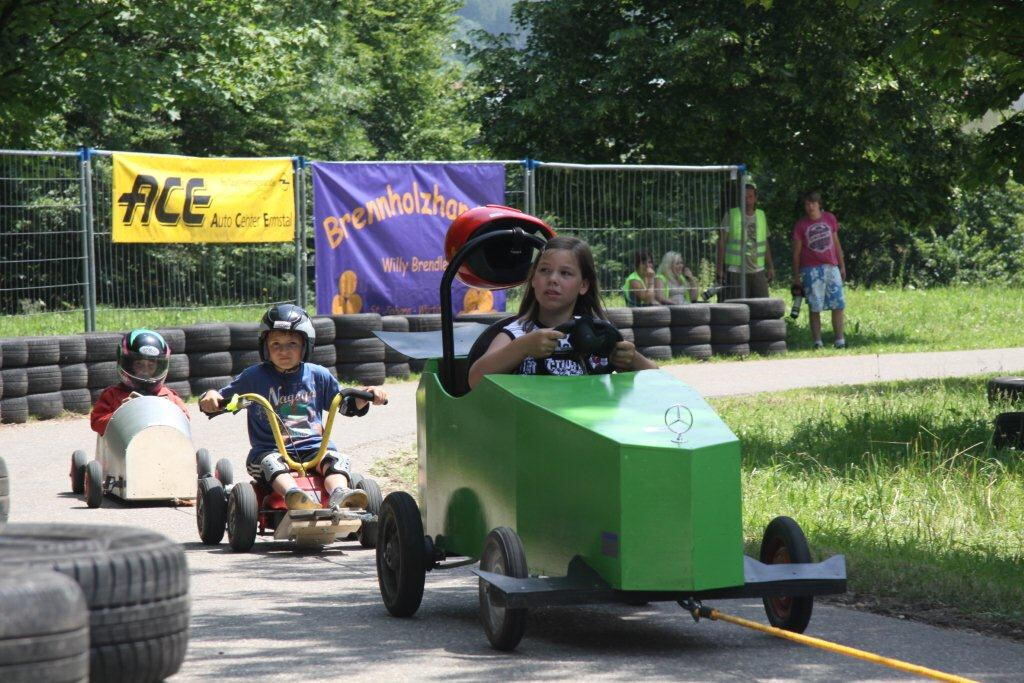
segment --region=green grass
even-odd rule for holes
[[[236,307],[211,307],[192,309],[147,309],[137,310],[102,308],[96,312],[96,331],[126,331],[133,328],[145,327],[150,328],[171,327],[204,322],[257,322],[266,310],[267,306],[240,306]],[[84,313],[80,312],[36,314],[0,317],[0,337],[74,334],[84,331]]]
[[[744,523],[749,552],[755,552],[765,525],[776,515],[790,515],[802,525],[818,557],[841,552],[847,556],[851,601],[929,621],[952,622],[1024,638],[1024,465],[1020,452],[991,450],[991,420],[1000,409],[987,403],[984,377],[877,384],[796,391],[712,400],[713,405],[743,444]]]

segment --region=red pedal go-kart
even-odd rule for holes
[[[324,478],[314,470],[325,455],[328,439],[324,439],[315,457],[307,462],[297,462],[288,453],[279,425],[279,418],[268,401],[258,394],[238,394],[225,405],[225,411],[234,413],[256,405],[263,409],[271,426],[279,452],[293,473],[298,486],[316,497],[324,508],[309,510],[289,510],[283,497],[261,482],[248,481],[232,483],[229,476],[222,478],[220,470],[210,473],[208,463],[197,463],[199,477],[196,504],[197,527],[203,544],[218,545],[227,531],[230,547],[237,552],[247,552],[253,547],[257,535],[273,534],[274,539],[294,542],[301,547],[321,548],[339,539],[355,538],[365,549],[376,546],[378,516],[382,500],[380,489],[374,479],[352,472],[350,485],[365,492],[368,499],[367,509],[328,507],[329,492],[324,489]],[[373,402],[373,393],[344,387],[334,399],[329,409],[324,434],[329,435],[343,398],[351,396]]]

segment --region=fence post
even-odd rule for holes
[[[738,187],[739,195],[741,226],[740,265],[740,298],[746,298],[747,294],[747,253],[749,236],[747,232],[747,221],[745,193],[747,175],[745,166],[741,166],[739,189]]]
[[[83,293],[84,325],[86,333],[95,331],[96,323],[96,286],[95,281],[96,275],[94,237],[93,230],[93,209],[91,159],[91,148],[82,145],[79,149],[80,167],[80,185],[83,267]]]
[[[304,177],[305,159],[301,155],[293,158],[295,180],[294,184],[296,229],[295,233],[296,247],[295,272],[296,292],[296,304],[305,310],[307,306],[306,260],[307,260],[305,237],[305,188]]]

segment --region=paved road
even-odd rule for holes
[[[263,680],[288,673],[290,681],[317,680],[349,674],[362,678],[471,680],[499,678],[730,680],[890,680],[910,677],[884,667],[793,644],[725,623],[693,621],[674,604],[635,608],[611,606],[546,609],[532,613],[525,639],[514,655],[491,651],[477,621],[476,583],[467,568],[428,575],[425,600],[415,619],[388,618],[377,593],[373,553],[353,543],[338,544],[319,554],[297,554],[288,546],[260,540],[253,554],[235,555],[224,545],[213,549],[198,543],[193,508],[162,505],[126,506],[109,501],[96,511],[68,492],[68,457],[74,448],[92,449],[94,438],[86,419],[68,419],[0,427],[0,448],[12,473],[12,521],[61,521],[136,525],[156,529],[185,545],[191,571],[193,603],[192,632],[188,658],[175,680]],[[1024,350],[887,357],[859,356],[678,366],[669,369],[709,396],[803,385],[808,375],[829,383],[1024,370]],[[986,681],[1022,680],[1024,644],[818,604],[808,634],[949,672]],[[389,385],[392,402],[361,419],[340,420],[337,437],[363,470],[374,460],[409,449],[415,442],[414,384]],[[193,439],[219,457],[228,457],[241,473],[246,443],[243,417],[225,416],[209,421],[195,413]],[[718,610],[766,622],[758,600],[715,601]]]

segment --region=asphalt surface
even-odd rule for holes
[[[354,542],[338,543],[319,553],[297,553],[291,545],[260,539],[251,554],[234,554],[225,544],[210,548],[199,543],[193,508],[158,504],[123,504],[107,497],[102,508],[93,511],[69,491],[68,470],[71,450],[82,447],[91,455],[96,441],[85,417],[0,426],[0,449],[8,464],[12,485],[11,521],[51,521],[133,525],[156,529],[184,545],[191,571],[192,627],[188,657],[174,680],[265,680],[282,675],[295,682],[355,675],[361,679],[607,679],[864,681],[915,678],[893,669],[796,644],[723,622],[695,622],[674,603],[634,607],[608,606],[555,608],[532,611],[524,640],[514,654],[492,651],[478,623],[476,581],[467,567],[428,574],[424,602],[414,619],[390,618],[379,598],[373,553]],[[889,356],[857,356],[672,366],[667,369],[709,397],[822,384],[1024,371],[1024,349]],[[988,681],[1020,681],[1024,675],[1024,643],[889,618],[818,603],[807,634],[965,677]],[[334,437],[363,472],[375,460],[409,450],[415,443],[415,384],[389,384],[390,405],[372,409],[364,419],[338,419]],[[193,443],[233,462],[236,473],[242,473],[247,443],[243,416],[201,417],[193,403]],[[759,600],[711,601],[720,611],[767,623]]]

